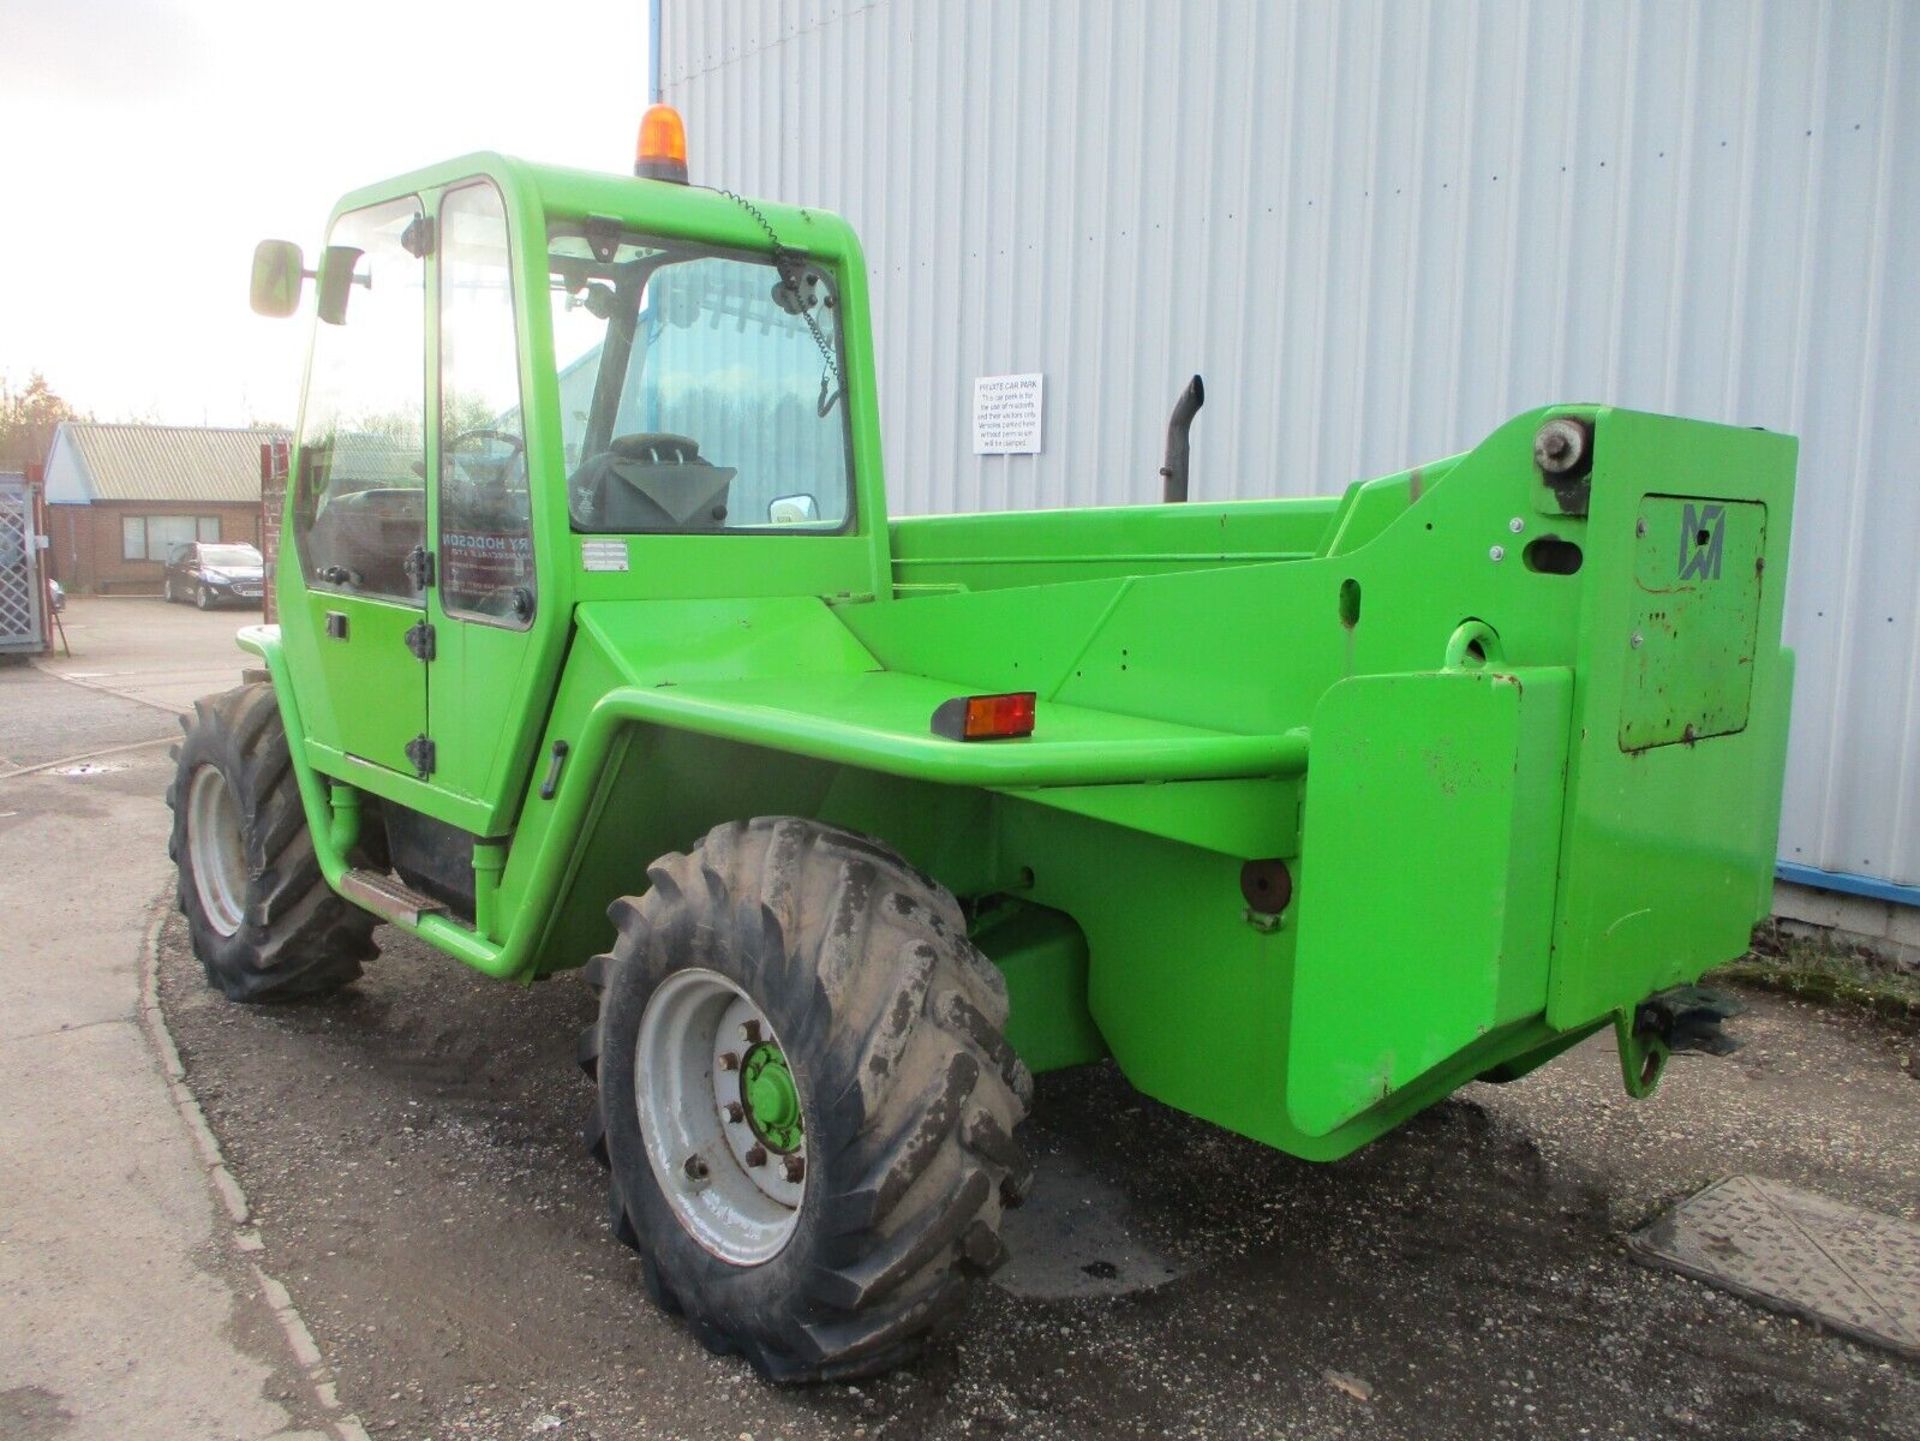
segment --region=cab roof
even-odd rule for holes
[[[774,242],[747,206],[763,215],[782,245],[828,261],[861,262],[857,238],[847,221],[828,211],[761,200],[744,201],[718,189],[534,163],[486,150],[439,162],[348,193],[335,206],[329,225],[342,214],[410,194],[424,196],[479,177],[493,181],[525,225],[539,228],[550,215],[582,220],[594,215],[611,218],[625,226],[668,237],[693,239],[739,249],[771,253]]]

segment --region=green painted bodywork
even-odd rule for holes
[[[1466,454],[1350,487],[1343,497],[886,520],[864,262],[851,230],[831,215],[765,204],[772,227],[838,279],[857,502],[848,534],[633,535],[626,573],[587,572],[569,529],[543,265],[516,279],[540,604],[526,631],[466,623],[423,597],[441,641],[432,663],[361,655],[360,635],[391,639],[421,612],[363,601],[350,664],[327,651],[325,611],[292,562],[276,568],[281,625],[242,632],[272,671],[324,871],[338,884],[369,793],[479,836],[474,920],[429,913],[407,927],[487,974],[524,981],[580,964],[612,941],[607,903],[645,888],[647,863],[723,821],[770,813],[814,817],[881,837],[958,896],[1010,987],[1010,1041],[1038,1071],[1112,1055],[1137,1087],[1163,1101],[1304,1157],[1341,1156],[1475,1077],[1516,1076],[1601,1026],[1618,1021],[1634,1080],[1657,1076],[1629,1022],[1639,1001],[1740,953],[1769,904],[1792,665],[1779,640],[1796,446],[1788,437],[1586,405],[1519,415]],[[548,217],[609,216],[646,231],[766,252],[768,238],[735,203],[713,192],[473,156],[348,197],[341,210],[411,193],[432,213],[449,183],[489,175],[505,194],[516,255],[539,254]],[[1005,690],[1038,692],[1032,738],[965,745],[933,736],[930,714],[951,696]],[[1532,437],[1550,414],[1590,423],[1594,460],[1585,514],[1534,468]],[[1294,888],[1277,915],[1253,910],[1241,888],[1244,864],[1283,860]],[[418,694],[440,767],[422,780],[394,756]],[[1717,571],[1677,549],[1687,505],[1721,516]],[[1580,548],[1574,574],[1534,564],[1543,537]],[[558,741],[566,755],[550,800],[540,795]]]

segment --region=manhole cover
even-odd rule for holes
[[[1638,1259],[1707,1281],[1770,1308],[1810,1318],[1832,1329],[1920,1359],[1920,1226],[1767,1179],[1738,1175],[1705,1189],[1630,1237],[1628,1245]]]

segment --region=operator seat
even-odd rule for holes
[[[697,442],[688,437],[664,433],[644,433],[616,437],[607,450],[588,459],[569,481],[569,492],[574,521],[583,530],[605,532],[704,532],[725,528],[728,489],[737,469],[714,465],[699,455]]]

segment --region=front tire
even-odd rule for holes
[[[1030,1169],[1013,1134],[1031,1099],[1032,1078],[1001,1036],[1009,1005],[1003,978],[972,945],[953,897],[872,840],[806,820],[766,818],[716,827],[688,854],[667,855],[649,869],[650,891],[614,904],[615,950],[591,962],[587,980],[602,991],[599,1018],[582,1036],[581,1062],[599,1086],[588,1142],[611,1170],[610,1215],[616,1236],[640,1252],[648,1290],[715,1352],[741,1352],[767,1377],[785,1381],[846,1379],[887,1369],[912,1356],[928,1332],[957,1309],[966,1275],[990,1273],[1005,1257],[999,1218],[1026,1189]]]
[[[238,1002],[327,993],[353,980],[376,949],[370,937],[377,920],[333,893],[321,872],[295,779],[277,700],[270,685],[253,683],[195,703],[193,715],[181,718],[186,737],[176,751],[176,776],[166,796],[175,816],[168,850],[178,869],[177,901],[210,983]]]
[[[203,584],[198,584],[195,590],[194,603],[199,610],[206,611],[212,608],[213,600],[209,589]]]

